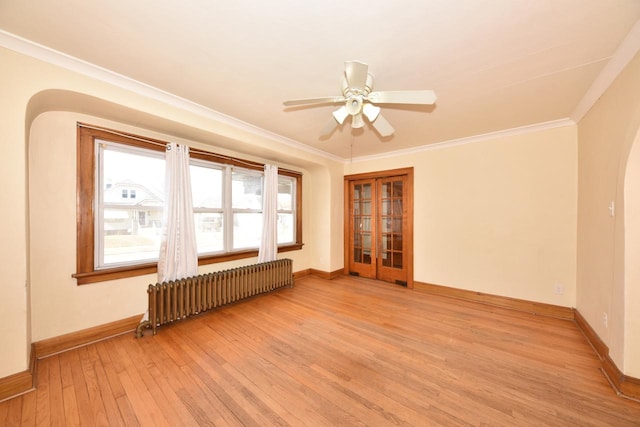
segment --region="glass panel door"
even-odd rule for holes
[[[386,281],[406,283],[405,254],[405,235],[406,231],[405,220],[406,216],[404,200],[405,194],[405,179],[401,176],[396,177],[378,179],[378,202],[381,207],[379,218],[380,225],[378,236],[379,245],[378,272],[378,278]]]
[[[374,242],[375,236],[374,232],[375,222],[375,205],[376,201],[374,196],[375,186],[375,181],[367,180],[369,181],[355,181],[351,183],[350,188],[350,229],[350,273],[360,275],[367,277],[375,277],[375,246]]]
[[[345,178],[345,273],[382,280],[413,287],[412,265],[413,261],[412,252],[412,213],[413,209],[412,170],[406,168],[407,174],[388,175],[378,174],[363,174],[368,176]]]

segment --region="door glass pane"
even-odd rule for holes
[[[362,234],[363,242],[363,248],[366,249],[371,249],[371,234],[369,233],[364,233]]]
[[[394,199],[393,202],[393,215],[399,216],[403,215],[403,208],[402,199]]]
[[[395,268],[402,269],[403,264],[402,255],[401,253],[393,253],[393,267]]]
[[[390,250],[391,248],[391,235],[387,234],[382,234],[382,242],[381,246],[383,250]]]
[[[362,261],[362,249],[356,248],[354,250],[354,262],[359,263],[363,262]]]
[[[382,195],[381,195],[383,199],[391,197],[390,196],[390,184],[389,182],[385,182],[383,183],[382,184]]]
[[[402,234],[394,234],[393,237],[393,250],[396,251],[402,251],[403,238]]]
[[[371,230],[371,217],[362,217],[361,222],[361,231],[370,232]]]
[[[371,264],[372,259],[371,256],[371,251],[369,250],[363,250],[363,254],[362,261],[363,264]]]
[[[402,218],[394,218],[393,221],[393,232],[396,233],[402,233]]]
[[[357,247],[361,247],[362,243],[362,241],[360,233],[357,231],[355,231],[354,234],[354,246]]]
[[[396,181],[394,182],[393,183],[393,197],[402,197],[403,195],[403,190],[402,181]]]
[[[357,184],[353,186],[353,199],[355,200],[359,200],[361,196],[361,185]]]
[[[382,203],[382,215],[390,215],[392,214],[391,209],[391,201],[389,200],[383,200]]]
[[[362,213],[366,215],[370,215],[371,213],[371,201],[363,201],[362,204]]]
[[[371,184],[363,184],[362,187],[362,196],[360,196],[364,199],[371,199]]]
[[[391,258],[392,260],[391,252],[383,251],[381,255],[382,255],[382,264],[386,267],[390,267],[391,265]]]

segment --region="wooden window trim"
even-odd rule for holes
[[[95,179],[95,163],[94,142],[96,138],[159,151],[165,151],[166,142],[78,122],[77,129],[77,143],[76,230],[77,265],[76,273],[71,276],[77,279],[77,284],[81,285],[124,278],[157,273],[157,262],[147,263],[96,270],[94,265],[95,243],[94,213]],[[278,253],[302,249],[302,173],[279,168],[279,174],[296,178],[296,243],[278,247]],[[194,149],[189,151],[194,158],[263,171],[264,164],[211,153],[203,150]],[[198,264],[204,265],[258,256],[258,251],[253,249],[224,253],[226,254],[200,256]]]

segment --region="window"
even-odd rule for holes
[[[78,124],[78,152],[77,273],[78,285],[155,272],[163,226],[164,180],[164,143],[104,129]],[[191,149],[191,177],[195,228],[200,264],[219,262],[256,255],[261,239],[263,165]],[[278,181],[278,242],[280,251],[300,249],[302,245],[301,226],[301,175],[296,172],[281,170]]]

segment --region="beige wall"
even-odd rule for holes
[[[335,179],[335,171],[342,171],[341,163],[296,148],[244,127],[217,120],[215,115],[177,103],[145,96],[5,49],[0,47],[0,79],[3,95],[0,99],[0,114],[2,118],[0,174],[6,188],[0,195],[0,208],[3,212],[0,230],[4,242],[0,246],[0,362],[0,378],[26,370],[30,343],[141,313],[145,310],[145,287],[156,278],[147,276],[81,286],[77,286],[71,276],[75,270],[75,121],[79,119],[153,137],[182,141],[191,145],[258,161],[270,162],[303,172],[303,250],[282,255],[294,258],[294,270],[315,269],[331,271],[342,267],[342,261],[331,252],[341,244],[342,234],[332,234],[336,224],[317,230],[311,224],[326,224],[335,209],[341,209],[342,183]],[[202,267],[201,271],[210,271],[255,261],[250,259]]]
[[[414,277],[416,281],[571,307],[575,305],[575,261],[577,176],[576,163],[576,126],[564,127],[425,151],[391,158],[349,164],[344,168],[347,174],[414,166]],[[558,295],[553,292],[556,284],[564,285],[564,294]]]
[[[0,147],[2,151],[0,158],[0,180],[3,184],[3,189],[0,193],[0,209],[2,209],[2,219],[0,223],[0,234],[2,241],[0,245],[0,338],[0,378],[25,369],[27,365],[28,344],[27,317],[27,222],[26,207],[27,199],[25,139],[24,130],[24,109],[15,108],[15,105],[26,105],[28,97],[20,83],[24,75],[20,70],[4,66],[8,56],[0,48],[0,86],[1,90],[0,103]]]
[[[624,308],[625,316],[624,351],[625,371],[630,375],[636,378],[640,378],[640,318],[638,305],[640,301],[640,132],[636,137],[628,162],[625,183],[624,197],[625,203],[625,283]]]
[[[625,276],[625,190],[624,184],[629,153],[640,127],[640,57],[636,56],[580,122],[578,128],[579,146],[578,150],[579,166],[578,227],[577,308],[608,346],[613,360],[625,374],[640,378],[640,341],[637,326],[633,330],[632,325],[637,325],[640,313],[637,307],[638,299],[633,300],[629,298],[638,295],[638,283],[631,283]],[[608,208],[611,202],[615,202],[615,216],[611,216]],[[606,327],[602,318],[606,312],[608,319]],[[637,238],[627,231],[626,235],[633,240]]]

